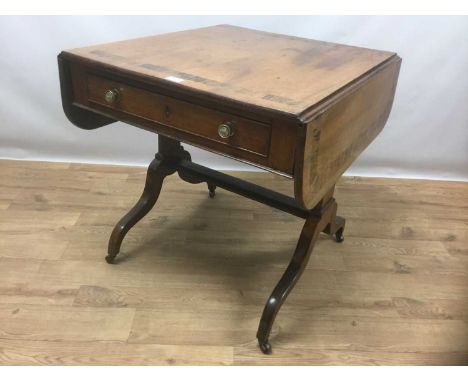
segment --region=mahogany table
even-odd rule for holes
[[[269,334],[278,311],[304,270],[315,242],[321,232],[334,236],[337,242],[342,241],[345,220],[337,215],[337,204],[333,196],[335,182],[384,127],[392,106],[401,60],[395,53],[349,46],[247,29],[228,25],[209,27],[63,51],[58,57],[63,109],[69,120],[80,128],[93,129],[119,121],[159,134],[159,151],[149,166],[144,191],[138,202],[116,225],[109,240],[107,262],[112,263],[118,254],[125,235],[156,203],[165,177],[177,172],[182,179],[190,183],[206,182],[212,198],[217,186],[305,219],[296,249],[288,266],[266,303],[259,325],[257,336],[261,351],[271,353]],[[291,178],[294,183],[294,198],[276,192],[194,163],[179,142],[186,142],[199,147]]]

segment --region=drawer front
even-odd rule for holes
[[[87,79],[88,101],[105,107],[132,115],[224,144],[234,148],[251,152],[266,157],[268,156],[270,146],[271,126],[267,124],[211,109],[141,89],[94,75],[88,74]]]

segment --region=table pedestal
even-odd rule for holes
[[[327,194],[312,210],[303,209],[293,198],[251,183],[193,163],[189,153],[185,151],[178,141],[159,135],[159,150],[148,169],[144,191],[137,203],[116,225],[109,240],[107,262],[112,264],[120,251],[122,241],[129,230],[153,208],[159,196],[164,178],[169,175],[177,172],[182,179],[190,183],[207,183],[210,197],[214,197],[216,187],[222,188],[305,219],[303,227],[294,253],[286,270],[274,289],[267,301],[258,327],[257,338],[262,352],[269,355],[272,350],[269,337],[273,323],[283,303],[299,279],[307,264],[314,245],[321,232],[334,236],[337,242],[343,241],[343,235],[345,220],[337,215],[337,204],[333,196],[334,186]]]

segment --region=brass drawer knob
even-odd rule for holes
[[[221,138],[226,139],[234,135],[234,124],[231,122],[225,122],[227,123],[223,123],[218,126],[218,134]]]
[[[104,96],[105,102],[109,104],[115,104],[120,98],[120,92],[117,90],[119,89],[114,89],[110,90],[107,90]]]

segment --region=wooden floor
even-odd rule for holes
[[[338,244],[324,235],[317,244],[308,267],[278,316],[272,332],[273,355],[265,356],[259,351],[255,337],[258,322],[266,299],[288,263],[300,231],[302,220],[221,190],[210,200],[205,185],[188,185],[174,176],[167,178],[157,205],[128,235],[123,244],[123,255],[117,265],[108,265],[104,260],[108,238],[115,223],[132,206],[142,191],[145,168],[10,161],[0,161],[0,363],[5,365],[190,364],[294,364],[317,365],[369,364],[386,365],[407,364],[468,365],[468,183],[365,178],[342,178],[336,192],[340,215],[347,218],[344,243]],[[270,174],[244,173],[241,177],[287,192],[291,191],[291,182]]]

